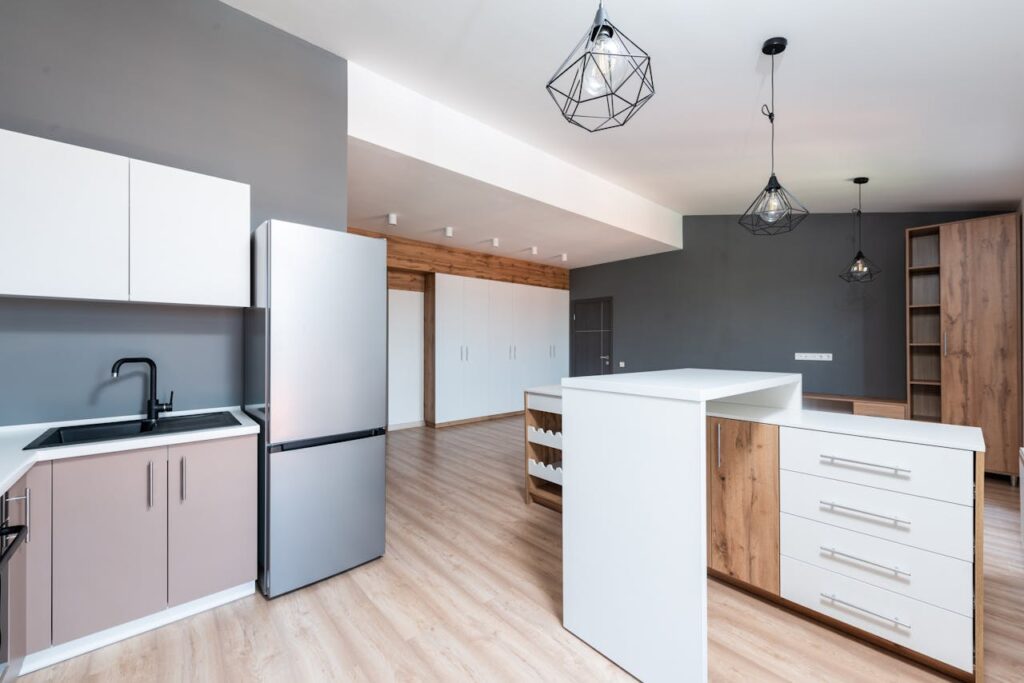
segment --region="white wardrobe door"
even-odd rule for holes
[[[127,300],[129,283],[128,251],[129,247],[128,204],[129,162],[127,158],[8,131],[0,132],[0,294],[51,297],[114,300]]]
[[[250,190],[248,185],[132,159],[130,164],[131,300],[139,301],[245,307],[249,305]]]
[[[489,414],[498,414],[522,409],[522,393],[517,396],[512,392],[512,348],[514,341],[514,293],[512,284],[498,281],[489,281],[488,339],[489,352],[488,383],[488,398],[487,402]]]
[[[550,289],[547,294],[548,300],[549,328],[549,340],[553,349],[551,368],[552,375],[550,383],[555,384],[560,384],[562,378],[569,376],[570,301],[568,290]]]
[[[435,282],[435,421],[439,423],[461,419],[463,390],[462,383],[462,374],[464,353],[463,334],[463,278],[449,275],[436,274]]]
[[[461,419],[465,419],[484,416],[490,413],[488,404],[489,398],[488,384],[489,378],[489,346],[488,329],[489,307],[489,289],[487,280],[472,278],[465,278],[463,284],[463,338],[465,346],[465,353],[462,371],[463,401]]]
[[[521,394],[525,389],[545,384],[548,376],[547,368],[548,356],[544,336],[546,320],[542,288],[524,285],[516,285],[514,292],[515,338],[514,346],[515,370],[517,393]]]

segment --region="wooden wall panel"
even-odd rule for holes
[[[436,425],[435,405],[435,274],[429,273],[424,276],[424,356],[424,380],[423,384],[424,394],[424,418],[425,424],[432,427]]]
[[[388,289],[404,290],[409,291],[423,292],[425,288],[425,273],[400,270],[388,268]]]
[[[388,270],[424,273],[441,273],[562,289],[569,289],[569,269],[501,256],[435,244],[349,227],[348,232],[365,236],[388,239]]]

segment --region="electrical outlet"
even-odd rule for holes
[[[619,361],[618,363],[618,367],[621,368],[625,368],[626,366],[626,365],[625,361]]]
[[[795,360],[812,361],[833,361],[833,353],[818,353],[796,352],[795,355]]]

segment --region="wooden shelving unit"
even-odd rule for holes
[[[560,512],[562,508],[562,489],[561,485],[562,463],[562,424],[560,387],[543,387],[524,391],[525,474],[525,496],[527,504],[535,502]]]
[[[942,362],[940,273],[940,238],[939,225],[906,230],[906,289],[907,397],[911,419],[937,422],[941,420]]]

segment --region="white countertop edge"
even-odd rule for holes
[[[561,385],[543,385],[545,386],[540,386],[528,388],[525,391],[526,394],[541,395],[549,396],[559,398],[562,396],[562,389]]]
[[[985,446],[982,429],[975,427],[857,415],[836,412],[807,410],[791,411],[717,401],[707,405],[708,416],[773,424],[781,426],[933,446],[973,452],[985,452]]]
[[[690,401],[708,401],[802,383],[802,376],[798,373],[788,373],[685,368],[674,370],[628,373],[568,378],[562,380],[562,388],[625,394]]]
[[[5,492],[25,474],[35,463],[91,455],[165,446],[256,434],[260,433],[259,426],[237,407],[220,407],[181,411],[174,411],[172,415],[191,415],[221,412],[229,412],[239,421],[240,425],[159,435],[146,435],[130,438],[29,450],[23,450],[25,446],[47,430],[56,427],[124,421],[139,419],[144,415],[94,418],[79,420],[0,427],[0,492]]]

